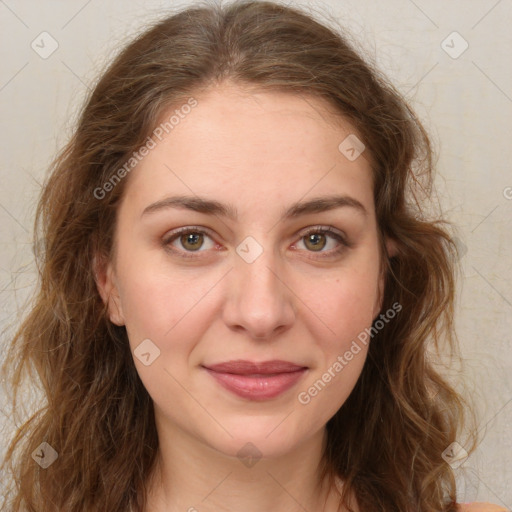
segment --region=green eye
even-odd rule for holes
[[[202,229],[193,226],[189,227],[181,228],[169,234],[163,241],[163,246],[183,257],[188,257],[193,258],[197,255],[188,253],[199,253],[204,251],[213,247],[214,243],[208,233]],[[205,250],[201,250],[205,244],[206,239],[212,240],[210,244]],[[177,241],[180,245],[175,245]]]
[[[203,229],[198,227],[191,226],[179,229],[169,234],[163,241],[164,247],[183,258],[197,258],[200,254],[193,254],[204,252],[214,247],[215,243],[209,233]],[[341,234],[329,227],[318,226],[304,233],[302,233],[298,243],[303,243],[307,253],[318,253],[317,258],[326,258],[334,256],[340,253],[350,245]],[[331,244],[333,247],[323,250]],[[210,244],[204,244],[209,240]]]
[[[329,227],[317,227],[302,234],[302,239],[308,252],[319,253],[323,257],[328,257],[339,254],[342,251],[349,246],[343,236]],[[326,251],[322,250],[329,244],[329,238],[337,242],[338,246]]]
[[[185,249],[195,251],[199,249],[204,241],[204,233],[194,232],[190,232],[186,234],[181,234],[179,238],[182,245]]]
[[[315,251],[321,250],[325,247],[327,243],[326,239],[326,235],[322,233],[312,233],[304,237],[303,237],[305,241],[305,245],[311,248]],[[311,242],[311,246],[307,245]]]

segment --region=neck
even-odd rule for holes
[[[147,512],[173,511],[203,512],[243,510],[247,512],[259,512],[263,510],[270,512],[301,512],[308,510],[331,512],[337,510],[337,494],[329,477],[321,479],[323,459],[322,455],[326,440],[326,429],[320,431],[289,453],[278,457],[249,459],[229,456],[191,436],[175,425],[160,424],[158,428],[160,443],[157,461],[148,486],[149,491]]]

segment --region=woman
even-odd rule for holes
[[[430,348],[445,339],[453,350],[454,244],[439,222],[426,220],[412,197],[431,186],[431,153],[427,134],[401,97],[349,47],[345,39],[298,10],[267,2],[244,2],[222,7],[193,7],[159,22],[124,49],[102,77],[85,106],[73,138],[58,158],[44,188],[36,216],[42,234],[35,246],[42,279],[35,304],[13,341],[9,361],[17,361],[10,377],[15,390],[25,370],[34,365],[49,403],[19,430],[8,451],[17,485],[5,510],[70,511],[282,511],[465,511],[504,510],[488,504],[457,506],[451,458],[475,449],[475,434],[463,442],[464,401],[435,369]]]

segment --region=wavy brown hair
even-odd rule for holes
[[[36,212],[34,244],[39,280],[30,310],[14,335],[3,369],[12,390],[13,413],[19,406],[16,398],[23,382],[39,382],[45,402],[17,428],[2,469],[13,477],[1,511],[73,512],[144,511],[149,478],[159,449],[152,401],[136,372],[124,327],[113,326],[98,292],[93,271],[96,256],[111,257],[116,212],[129,176],[99,200],[93,192],[107,182],[153,131],[157,121],[168,108],[225,80],[269,91],[282,91],[327,101],[335,112],[352,125],[366,146],[372,164],[375,205],[386,281],[382,312],[398,302],[403,308],[399,315],[373,338],[362,373],[351,395],[327,424],[324,476],[338,475],[344,482],[340,503],[353,493],[363,511],[452,512],[457,509],[454,473],[441,454],[466,429],[468,403],[437,367],[437,354],[448,347],[449,354],[459,354],[453,321],[457,249],[443,219],[429,220],[422,212],[422,203],[432,198],[432,150],[427,133],[407,103],[379,72],[356,52],[342,31],[329,28],[305,11],[270,2],[245,1],[222,6],[203,4],[175,13],[154,24],[122,50],[97,83],[81,111],[76,130],[51,167]],[[46,470],[35,463],[30,455],[44,440],[58,452],[58,459]],[[389,257],[383,242],[386,236],[396,241],[397,253]],[[473,428],[465,448],[471,454],[477,444]]]

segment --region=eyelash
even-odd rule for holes
[[[184,258],[196,259],[200,256],[195,254],[205,251],[183,251],[175,249],[169,245],[181,235],[193,233],[205,235],[213,239],[209,232],[203,228],[192,226],[188,227],[180,228],[168,234],[162,241],[163,245],[167,250]],[[326,252],[325,255],[319,256],[313,256],[314,259],[322,259],[336,256],[352,245],[341,235],[338,232],[327,226],[317,226],[299,235],[300,240],[312,234],[325,234],[330,236],[340,243],[339,247]],[[316,253],[313,251],[306,251],[314,254]]]

